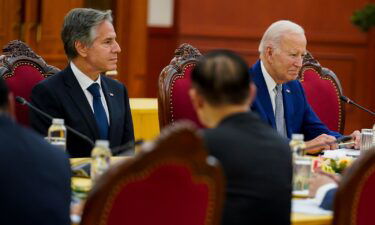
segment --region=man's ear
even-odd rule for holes
[[[15,101],[13,93],[10,92],[8,95],[8,112],[11,117],[15,119],[16,118],[15,111]]]
[[[269,47],[266,47],[265,54],[264,53],[266,60],[270,63],[272,63],[273,62],[274,50],[271,46],[267,46]]]
[[[88,53],[87,54],[88,48],[86,44],[85,44],[80,41],[75,41],[74,45],[75,45],[76,50],[79,55],[83,57],[86,57]]]

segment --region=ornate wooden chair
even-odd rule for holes
[[[203,146],[202,139],[198,137],[191,125],[177,123],[173,126],[170,126],[163,130],[159,138],[153,143],[142,146],[141,152],[132,159],[123,162],[109,169],[98,181],[89,195],[82,216],[82,225],[96,224],[103,225],[147,225],[151,224],[162,225],[218,225],[220,221],[224,191],[222,170],[217,160],[207,154],[206,150]]]
[[[331,130],[342,133],[344,132],[345,114],[345,107],[340,100],[340,97],[343,93],[340,82],[336,75],[330,70],[321,66],[317,60],[309,53],[307,53],[303,61],[303,65],[299,74],[299,78],[305,91],[307,99],[314,111],[325,125]]]
[[[160,128],[162,128],[169,124],[170,124],[182,119],[187,119],[192,121],[199,127],[204,127],[199,121],[188,94],[191,84],[190,77],[192,70],[201,56],[201,53],[194,47],[188,44],[183,44],[175,50],[175,55],[168,66],[163,69],[159,77],[158,86],[158,102],[159,122]]]
[[[30,97],[31,91],[35,84],[47,77],[58,72],[60,70],[55,67],[46,64],[46,63],[40,56],[36,54],[24,43],[18,40],[15,40],[8,43],[3,49],[4,57],[1,58],[0,65],[0,76],[4,78],[11,92],[16,96],[20,96],[29,101]],[[22,124],[27,126],[29,123],[27,106],[16,104],[16,119]]]
[[[361,155],[345,173],[340,183],[335,197],[334,206],[334,214],[333,225],[367,225],[374,224],[375,218],[374,210],[375,206],[375,147],[372,148],[361,154]]]

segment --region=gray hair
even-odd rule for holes
[[[93,42],[96,36],[95,32],[95,28],[103,22],[108,20],[111,24],[113,20],[111,10],[102,11],[94,9],[88,8],[75,8],[70,11],[64,18],[64,22],[61,33],[61,37],[64,45],[64,49],[66,54],[69,59],[75,58],[78,54],[78,53],[75,47],[75,42],[79,41],[86,45],[90,46]]]
[[[267,30],[265,32],[259,45],[258,51],[261,54],[265,51],[267,47],[272,47],[278,50],[281,39],[282,36],[287,33],[300,34],[305,34],[304,29],[299,25],[291,21],[287,20],[280,20],[276,22],[275,22],[269,26]]]

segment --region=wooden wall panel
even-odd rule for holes
[[[226,48],[234,50],[244,56],[251,66],[257,60],[258,56],[257,48],[260,40],[265,30],[272,22],[282,19],[289,19],[299,24],[305,28],[308,43],[307,47],[323,66],[330,68],[337,74],[341,81],[346,95],[354,100],[375,110],[375,96],[373,92],[375,85],[375,70],[373,65],[375,60],[374,33],[365,33],[360,31],[350,23],[350,17],[354,11],[364,6],[370,0],[346,1],[334,0],[328,1],[318,0],[314,1],[286,0],[275,1],[267,0],[255,0],[251,1],[243,0],[232,1],[220,0],[209,0],[203,1],[192,0],[188,1],[179,1],[178,36],[178,43],[188,42],[203,52],[217,48]],[[346,134],[354,130],[372,126],[375,122],[374,119],[352,106],[347,106]]]
[[[34,42],[33,47],[34,46],[36,52],[42,56],[48,63],[62,69],[67,65],[67,59],[63,48],[63,44],[60,35],[63,22],[65,16],[71,9],[84,6],[84,0],[66,0],[62,1],[56,0],[43,0],[39,7],[40,13],[38,16],[38,24],[36,29],[36,33],[33,42]]]
[[[21,18],[20,14],[21,8],[21,0],[0,0],[0,10],[1,14],[0,19],[0,47],[2,50],[2,47],[12,40],[15,39],[21,35]]]
[[[119,71],[118,79],[127,85],[130,98],[131,97],[145,97],[147,90],[147,14],[147,0],[117,0],[115,8],[115,18],[116,30],[118,38],[117,38],[122,50],[119,56],[118,73]]]

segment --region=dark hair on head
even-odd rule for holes
[[[1,76],[0,78],[0,109],[4,109],[7,108],[8,102],[8,88],[3,78]]]
[[[208,53],[203,57],[201,59],[193,70],[191,77],[193,87],[197,89],[198,93],[204,97],[211,105],[235,104],[243,104],[249,96],[249,84],[252,82],[248,72],[248,65],[240,56],[233,52],[228,50],[215,50]]]
[[[79,55],[75,47],[75,42],[79,41],[88,46],[91,46],[96,36],[96,27],[100,24],[105,21],[112,23],[113,19],[111,10],[104,11],[88,8],[74,8],[65,16],[63,26],[61,32],[61,37],[64,45],[64,49],[66,54],[69,59],[72,59]]]

